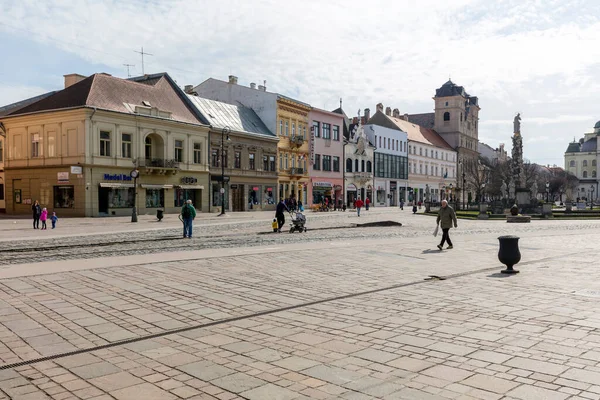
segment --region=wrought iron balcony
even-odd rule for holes
[[[304,173],[304,169],[302,168],[292,168],[289,170],[289,174],[292,175],[303,175]]]
[[[176,160],[172,159],[152,158],[153,159],[142,158],[138,158],[137,162],[137,166],[143,168],[150,169],[173,170],[180,170],[180,162]]]
[[[305,140],[304,139],[302,136],[293,136],[291,137],[290,138],[290,143],[291,145],[299,147],[303,145]]]
[[[368,180],[372,179],[373,176],[372,173],[360,172],[356,172],[354,173],[354,177],[355,179],[364,180]]]

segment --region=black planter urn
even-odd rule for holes
[[[518,264],[521,259],[521,256],[518,245],[519,237],[510,235],[508,236],[504,236],[498,237],[499,243],[499,250],[498,257],[499,261],[507,266],[507,269],[500,271],[505,274],[516,274],[520,271],[512,269],[514,265]]]

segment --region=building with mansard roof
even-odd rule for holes
[[[584,198],[588,199],[592,196],[595,201],[598,197],[599,183],[597,166],[600,161],[600,152],[598,146],[598,138],[600,135],[600,121],[598,121],[591,130],[585,133],[583,137],[570,143],[567,148],[564,156],[565,160],[565,170],[575,175],[579,180],[579,185],[577,193],[574,197]]]

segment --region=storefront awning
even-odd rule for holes
[[[351,184],[347,186],[346,190],[349,191],[357,191],[357,189],[355,185],[353,184]]]
[[[174,186],[179,189],[192,190],[203,190],[204,188],[204,186],[200,185],[177,185],[179,186]]]
[[[134,188],[134,184],[122,183],[106,182],[102,182],[98,184],[100,187],[111,188]]]
[[[173,187],[173,185],[169,185],[167,184],[163,185],[157,184],[141,184],[141,187],[147,189],[172,189]]]

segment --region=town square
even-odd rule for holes
[[[2,59],[0,70],[0,400],[288,400],[313,399],[600,400],[600,276],[596,251],[600,235],[600,114],[597,107],[600,88],[600,1],[397,0],[347,1],[138,0],[22,1],[0,0]]]

